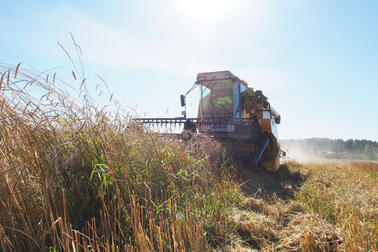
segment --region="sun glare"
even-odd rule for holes
[[[230,13],[234,6],[236,1],[224,0],[177,0],[173,2],[179,8],[189,17],[194,21],[202,23],[206,23],[209,24],[213,23],[217,23],[221,21]]]

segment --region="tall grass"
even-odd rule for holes
[[[41,250],[107,251],[130,250],[146,251],[150,250],[173,251],[187,249],[195,251],[207,250],[210,244],[215,245],[227,241],[229,225],[225,210],[230,205],[239,201],[237,185],[232,182],[223,159],[219,155],[221,146],[206,137],[185,142],[149,133],[147,129],[126,119],[112,116],[95,106],[84,94],[79,103],[55,86],[55,77],[50,79],[18,67],[5,66],[1,68],[3,75],[1,86],[0,120],[0,246],[2,251]],[[30,93],[41,95],[34,98]]]

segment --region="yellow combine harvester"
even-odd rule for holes
[[[244,158],[250,158],[254,167],[263,167],[268,170],[275,171],[279,168],[280,148],[277,130],[277,124],[279,124],[281,119],[279,114],[269,103],[267,97],[263,95],[262,91],[249,88],[247,83],[234,75],[229,71],[221,71],[217,72],[198,73],[196,82],[189,91],[185,95],[181,95],[181,106],[185,108],[183,112],[183,117],[171,118],[139,118],[133,119],[146,124],[184,124],[184,131],[189,131],[195,133],[210,135],[225,145],[236,157]],[[186,118],[186,95],[198,87],[200,90],[200,99],[197,118]]]

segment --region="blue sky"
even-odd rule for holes
[[[98,1],[75,1],[20,0],[16,1],[3,1],[0,22],[2,33],[0,41],[0,63],[18,64],[43,71],[54,68],[69,81],[74,81],[68,74],[73,68],[56,41],[72,52],[71,31],[82,48],[87,78],[92,81],[92,90],[98,81],[94,74],[98,74],[104,78],[117,99],[127,108],[132,107],[142,116],[180,116],[179,95],[186,92],[193,83],[198,72],[229,70],[246,81],[255,89],[262,89],[272,104],[282,114],[282,122],[278,129],[281,138],[325,137],[348,139],[352,138],[378,140],[378,1],[363,1],[247,0],[182,0]],[[188,103],[194,112],[197,105],[196,94]]]

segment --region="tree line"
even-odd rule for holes
[[[349,159],[372,160],[378,160],[378,142],[367,140],[348,139],[348,140],[337,139],[321,138],[306,138],[308,139],[292,140],[282,140],[283,146],[289,146],[289,148],[296,148],[300,149],[305,153],[311,155],[327,158],[342,159]]]

